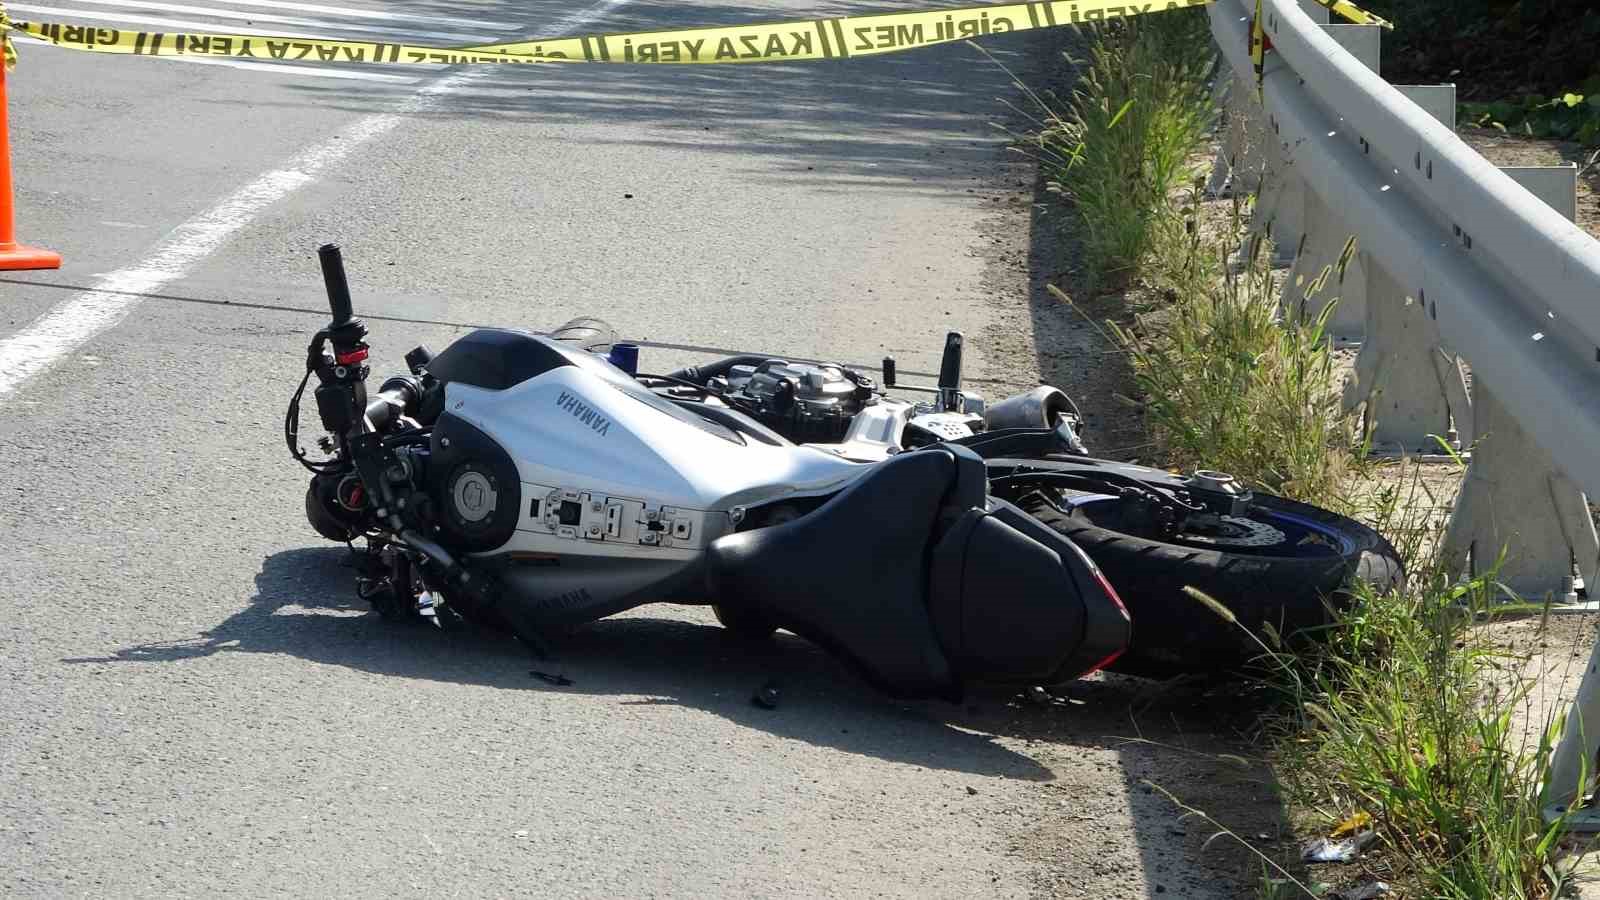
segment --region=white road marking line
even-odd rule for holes
[[[174,228],[139,265],[107,274],[91,289],[62,302],[18,332],[0,341],[0,401],[6,400],[26,382],[45,371],[103,331],[116,325],[144,300],[138,294],[151,293],[189,273],[268,207],[308,184],[363,145],[390,132],[412,115],[428,110],[443,96],[489,73],[497,67],[459,69],[425,85],[392,112],[367,115],[330,140],[302,151],[283,167],[259,176],[212,208]],[[554,34],[566,34],[629,0],[602,0],[594,5],[556,23]]]
[[[385,35],[398,35],[414,40],[428,40],[456,44],[484,43],[491,39],[491,35],[448,32],[424,32],[313,20],[304,20],[321,32],[301,32],[272,28],[262,31],[270,36],[311,39],[330,38],[329,31],[356,32],[353,36],[340,39],[357,40]],[[113,13],[44,6],[26,3],[13,3],[7,8],[12,12],[37,13],[41,15],[78,20],[104,21],[150,25],[176,32],[218,32],[227,27],[214,22],[157,17],[124,13]]]
[[[303,66],[274,62],[259,62],[192,55],[180,56],[159,56],[150,58],[173,62],[222,66],[232,68],[263,71],[283,75],[373,81],[401,84],[414,84],[421,81],[422,77],[411,77],[328,66]],[[425,66],[427,71],[442,68],[443,64],[418,64]]]
[[[167,12],[195,14],[209,18],[218,19],[344,29],[349,30],[365,30],[370,33],[410,34],[416,32],[398,28],[386,28],[361,24],[336,23],[322,19],[238,10],[231,10],[213,6],[199,6],[179,3],[151,2],[147,0],[75,0],[75,2],[97,6],[106,6]],[[472,39],[483,40],[486,36],[480,33],[455,35],[452,39]],[[129,21],[137,21],[132,18],[124,17]]]

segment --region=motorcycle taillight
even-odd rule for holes
[[[1125,605],[1114,588],[1097,566],[1090,563],[1090,570],[1094,578],[1114,603],[1125,620],[1131,622],[1131,618]],[[1128,648],[1124,645],[1090,667],[1084,674],[1106,668],[1116,661]]]

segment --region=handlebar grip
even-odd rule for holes
[[[384,382],[375,396],[370,399],[365,410],[365,415],[375,428],[381,431],[397,415],[415,415],[423,399],[424,389],[414,376],[393,376]]]
[[[365,416],[375,429],[381,431],[390,421],[394,416],[402,399],[390,393],[381,392],[378,396],[368,401],[365,411]]]
[[[382,431],[396,416],[409,414],[414,397],[404,389],[389,388],[387,384],[376,396],[369,400],[365,409],[365,415],[375,429]]]
[[[318,252],[334,327],[349,323],[353,316],[352,304],[339,246],[330,242],[318,248]]]

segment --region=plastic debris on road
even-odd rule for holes
[[[1376,833],[1370,830],[1360,832],[1347,840],[1336,840],[1324,837],[1308,842],[1304,847],[1302,853],[1302,861],[1308,863],[1348,862],[1354,859],[1376,839]]]
[[[1354,833],[1371,824],[1372,818],[1370,814],[1364,811],[1358,811],[1347,817],[1336,825],[1329,836],[1333,838],[1340,838],[1347,834]]]
[[[769,710],[777,709],[780,701],[780,690],[776,682],[770,680],[757,689],[751,698],[752,705]]]

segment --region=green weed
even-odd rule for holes
[[[1151,249],[1153,235],[1172,214],[1172,194],[1191,178],[1190,159],[1207,135],[1216,115],[1207,83],[1214,61],[1202,11],[1171,13],[1099,29],[1076,88],[1064,109],[1047,104],[1047,114],[1032,141],[1040,150],[1049,189],[1070,198],[1075,209],[1090,283],[1128,277],[1137,271]]]
[[[1483,900],[1532,900],[1554,896],[1569,874],[1557,858],[1563,823],[1545,824],[1539,805],[1539,791],[1559,729],[1548,723],[1532,746],[1513,728],[1513,709],[1526,701],[1531,684],[1516,671],[1516,661],[1471,626],[1495,611],[1498,593],[1490,575],[1457,584],[1437,583],[1381,596],[1369,592],[1330,630],[1326,641],[1291,657],[1274,648],[1269,652],[1283,663],[1270,678],[1290,702],[1276,726],[1278,769],[1298,806],[1323,812],[1330,824],[1356,811],[1370,814],[1398,882],[1413,896]]]
[[[1170,454],[1169,463],[1186,468],[1201,466],[1224,470],[1272,493],[1314,501],[1335,493],[1357,449],[1353,419],[1341,409],[1334,387],[1333,355],[1323,328],[1335,305],[1330,302],[1316,317],[1284,316],[1279,312],[1278,285],[1259,239],[1230,237],[1242,233],[1242,206],[1235,204],[1228,237],[1208,241],[1197,233],[1163,242],[1154,280],[1165,287],[1172,302],[1128,327],[1111,326],[1115,338],[1129,353],[1147,420]]]
[[[1199,187],[1187,165],[1214,118],[1206,86],[1208,58],[1182,30],[1195,25],[1171,14],[1098,34],[1070,103],[1032,92],[1036,127],[1018,146],[1038,159],[1051,187],[1073,200],[1090,278],[1139,276],[1166,301],[1107,332],[1131,360],[1142,410],[1173,466],[1226,470],[1263,489],[1359,516],[1390,537],[1408,564],[1404,588],[1383,595],[1361,590],[1315,641],[1292,641],[1273,632],[1253,636],[1262,651],[1258,676],[1280,700],[1264,726],[1275,765],[1294,807],[1334,823],[1358,812],[1369,815],[1400,896],[1484,900],[1545,900],[1559,893],[1570,872],[1557,842],[1565,822],[1544,823],[1538,798],[1560,730],[1553,719],[1530,741],[1515,729],[1513,713],[1529,696],[1520,664],[1476,625],[1506,612],[1492,574],[1461,582],[1435,561],[1446,499],[1413,466],[1406,480],[1368,460],[1365,436],[1339,402],[1333,352],[1323,328],[1337,300],[1333,265],[1309,284],[1293,285],[1287,310],[1261,240],[1247,235],[1244,202],[1235,202],[1219,237],[1209,237]],[[1316,896],[1325,888],[1258,853],[1261,897]],[[1238,836],[1168,793],[1183,814],[1217,825],[1217,837]],[[1195,599],[1225,613],[1225,608],[1196,592]]]

